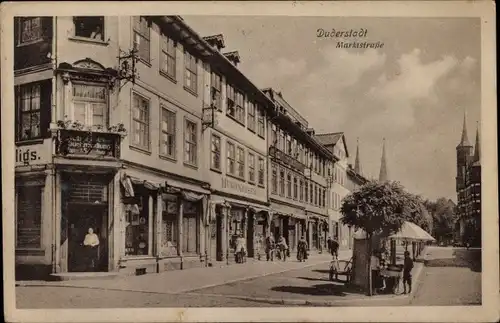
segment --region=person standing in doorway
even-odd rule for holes
[[[94,232],[92,228],[89,228],[83,242],[84,247],[87,249],[87,253],[89,261],[89,265],[92,272],[96,269],[99,242],[99,238],[98,237]]]
[[[414,264],[409,252],[405,250],[404,255],[403,278],[404,295],[405,293],[406,295],[406,286],[407,284],[409,288],[408,292],[411,293],[412,287],[412,278],[411,271],[413,268]]]

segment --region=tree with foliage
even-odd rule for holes
[[[345,225],[360,229],[366,233],[368,244],[367,256],[368,261],[367,265],[368,275],[368,293],[372,296],[372,277],[370,267],[370,261],[372,254],[372,239],[373,235],[377,235],[388,236],[400,230],[405,221],[412,221],[421,211],[421,204],[419,198],[407,192],[402,185],[397,182],[392,182],[388,181],[384,182],[370,181],[345,197],[340,210],[342,214],[341,222]]]
[[[452,239],[455,226],[457,220],[456,209],[455,205],[449,200],[445,198],[440,198],[435,201],[431,201],[427,200],[423,203],[431,215],[432,219],[432,233],[435,238],[439,241],[447,241]]]

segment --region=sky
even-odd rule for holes
[[[306,118],[317,133],[345,132],[350,162],[354,164],[357,138],[359,138],[360,159],[363,175],[378,179],[383,141],[385,137],[389,180],[400,181],[409,191],[430,199],[449,198],[455,201],[456,148],[461,136],[464,112],[466,116],[469,141],[474,144],[480,113],[480,21],[476,18],[385,18],[361,17],[219,16],[183,16],[186,22],[203,37],[223,33],[227,52],[237,50],[242,61],[238,67],[258,88],[272,87],[282,93],[287,102]],[[381,49],[337,48],[338,38],[317,37],[320,27],[326,31],[367,30],[364,38],[345,38],[347,42],[379,42],[384,44]]]

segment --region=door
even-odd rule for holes
[[[247,247],[248,257],[254,257],[254,216],[250,215],[247,220],[248,221],[247,226]]]
[[[216,219],[216,260],[218,261],[222,261],[223,259],[222,235],[224,234],[223,225],[222,226],[223,221],[223,217],[221,214],[217,214]]]
[[[107,238],[107,205],[77,204],[70,204],[68,208],[68,213],[67,217],[68,225],[68,272],[99,271],[107,271],[108,263]],[[99,245],[92,255],[89,252],[89,248],[83,246],[84,238],[91,227],[99,240]],[[94,266],[91,266],[91,256],[94,260]]]

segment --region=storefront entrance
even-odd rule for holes
[[[75,272],[100,271],[107,271],[108,267],[107,236],[107,212],[108,206],[100,204],[95,205],[91,204],[75,203],[70,203],[67,208],[68,232],[68,272]],[[90,229],[91,228],[97,237],[99,242],[97,247],[84,246],[84,241]]]

